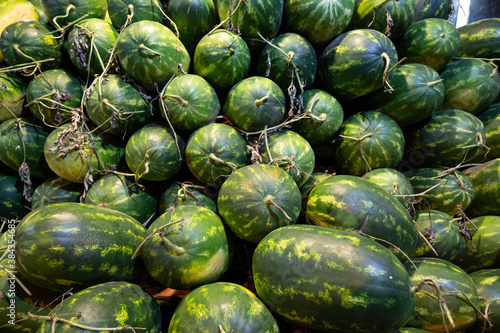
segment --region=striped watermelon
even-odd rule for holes
[[[487,18],[466,25],[458,28],[460,35],[460,46],[457,53],[457,56],[462,57],[487,58],[500,58],[500,18]]]
[[[418,202],[413,204],[423,210],[428,209],[439,210],[451,215],[458,215],[469,207],[474,198],[475,193],[474,186],[470,179],[463,173],[457,170],[448,170],[445,168],[423,168],[411,170],[405,173],[412,185],[414,190],[417,195],[416,200]]]
[[[307,203],[309,195],[312,189],[320,182],[325,179],[334,175],[326,171],[324,172],[314,172],[300,188],[302,201],[302,205],[301,212],[305,213],[307,207]]]
[[[364,174],[362,178],[381,187],[385,190],[390,194],[397,198],[400,203],[406,208],[408,208],[413,199],[414,190],[412,185],[406,176],[398,170],[390,168],[378,168]]]
[[[130,280],[134,279],[136,260],[130,259],[141,242],[145,234],[143,226],[136,220],[123,213],[95,206],[86,205],[79,203],[66,202],[48,205],[33,211],[24,218],[17,228],[15,236],[16,246],[16,263],[18,271],[25,279],[43,288],[63,292],[73,289],[81,289],[99,283],[116,280]]]
[[[221,107],[217,94],[213,87],[201,76],[192,74],[185,74],[174,78],[169,82],[163,91],[161,106],[162,114],[163,118],[169,121],[175,129],[189,133],[204,125],[211,123],[219,114]]]
[[[245,140],[236,129],[228,125],[219,123],[213,123],[202,127],[195,131],[189,138],[186,145],[185,153],[187,165],[192,174],[201,182],[208,185],[219,187],[233,171],[246,165],[249,154]]]
[[[51,170],[47,164],[44,155],[44,144],[49,134],[41,126],[33,124],[26,119],[22,118],[13,119],[7,120],[0,124],[0,161],[15,171],[23,172],[28,172],[28,177],[40,178],[44,179],[51,174]],[[29,170],[24,170],[26,166]]]
[[[94,86],[85,102],[85,106],[87,114],[94,124],[100,127],[101,130],[120,136],[129,136],[148,122],[152,114],[153,108],[150,100],[146,99],[139,91],[130,84],[125,81],[118,75],[111,74],[107,76],[97,79]]]
[[[29,211],[30,202],[26,198],[26,197],[30,198],[31,194],[31,189],[25,193],[25,186],[22,180],[16,175],[7,174],[3,170],[0,174],[0,185],[2,189],[0,192],[0,218],[9,219],[22,219]]]
[[[435,18],[448,19],[452,12],[454,4],[453,5],[453,0],[443,0],[439,1],[431,0],[433,1],[425,0],[416,0],[416,5],[414,14],[414,18],[415,22],[429,18]]]
[[[71,128],[71,124],[65,124],[51,131],[44,144],[44,155],[48,165],[53,172],[60,177],[75,183],[87,183],[94,178],[98,178],[102,172],[109,170],[115,170],[122,159],[125,152],[123,147],[117,146],[90,132],[80,128],[75,129]]]
[[[160,308],[154,299],[138,285],[127,282],[118,281],[97,284],[80,291],[67,298],[52,310],[49,315],[44,318],[42,324],[37,332],[41,333],[74,331],[76,330],[125,332],[132,329],[147,333],[157,333],[161,330],[162,317]],[[63,322],[50,320],[54,317],[66,320]]]
[[[306,219],[308,223],[331,228],[345,230],[351,232],[357,232],[361,231],[365,234],[378,238],[381,244],[389,248],[400,258],[404,258],[403,254],[393,247],[396,246],[403,252],[408,254],[412,253],[417,243],[417,233],[412,219],[410,215],[397,199],[379,186],[361,178],[354,176],[337,175],[327,178],[317,184],[313,188],[309,195],[306,212]]]
[[[132,217],[144,225],[146,225],[152,220],[156,213],[158,202],[152,195],[141,188],[141,184],[137,184],[129,177],[112,173],[110,173],[101,177],[96,181],[92,185],[88,190],[84,200],[85,204],[95,205],[119,211]]]
[[[65,26],[78,20],[84,18],[97,18],[104,19],[107,12],[107,0],[42,0],[42,2],[45,14],[50,24],[59,27]]]
[[[482,60],[478,59],[461,59],[448,64],[441,73],[443,80],[445,91],[445,98],[440,108],[443,109],[457,109],[476,114],[484,110],[495,101],[500,91],[500,77],[497,67]]]
[[[278,125],[282,120],[285,114],[285,97],[280,87],[273,80],[260,76],[251,76],[240,81],[232,87],[228,93],[223,106],[223,114],[239,129],[247,132],[262,131],[266,126],[269,128]]]
[[[208,33],[216,24],[217,15],[216,14],[216,8],[213,0],[183,1],[185,0],[169,0],[166,9],[166,14],[175,24],[181,41],[191,55],[194,53],[196,46],[200,39]],[[176,31],[174,27],[170,24],[166,25],[173,31]]]
[[[74,75],[68,70],[56,68],[44,71],[43,75],[35,77],[29,84],[26,91],[26,99],[27,105],[35,117],[43,121],[45,124],[57,126],[69,120],[73,116],[73,112],[77,112],[81,106],[81,102],[84,90],[84,85],[83,81]]]
[[[435,257],[452,262],[454,262],[462,256],[466,249],[466,239],[461,233],[457,224],[453,223],[453,217],[444,212],[436,210],[422,210],[415,212],[413,217],[420,235],[418,244],[412,255],[413,258],[420,257]]]
[[[346,29],[349,22],[352,18],[355,0],[343,0],[339,1],[335,0],[286,0],[284,7],[284,16],[283,21],[287,30],[303,36],[317,49],[322,49]]]
[[[162,124],[158,123],[149,123],[134,133],[127,142],[125,149],[125,161],[130,170],[135,173],[136,177],[153,181],[161,181],[170,179],[181,169],[184,152],[185,144],[182,138],[174,134],[169,128]]]
[[[277,166],[264,164],[252,164],[234,171],[223,184],[220,189],[217,202],[219,214],[235,235],[244,240],[257,243],[272,230],[296,223],[301,209],[301,196],[299,188],[291,176],[285,171]]]
[[[160,215],[164,213],[173,206],[175,207],[184,205],[205,207],[215,213],[217,213],[217,209],[215,201],[210,197],[204,194],[203,191],[204,187],[188,182],[175,182],[164,191],[159,201],[159,211]]]
[[[226,91],[230,89],[234,84],[247,77],[250,66],[250,51],[246,43],[241,36],[233,32],[223,29],[218,29],[206,35],[198,42],[194,52],[193,63],[194,73],[203,77],[217,90]]]
[[[404,264],[409,273],[411,282],[415,291],[414,297],[415,301],[415,305],[412,316],[405,326],[429,330],[436,333],[455,332],[459,332],[471,326],[477,320],[477,314],[476,309],[480,309],[480,303],[476,288],[474,283],[467,273],[457,266],[445,260],[434,258],[417,258],[410,262]],[[439,295],[442,297],[442,303],[439,302]],[[445,303],[449,313],[449,315],[444,307]],[[439,294],[437,292],[436,288],[439,288]],[[434,285],[436,282],[438,286]]]
[[[149,228],[148,238],[145,242],[142,251],[145,266],[152,278],[163,286],[178,289],[190,289],[205,284],[217,281],[227,269],[229,264],[229,253],[228,242],[223,223],[218,215],[204,207],[183,205],[169,210],[154,221]]]
[[[296,117],[300,119],[292,124],[292,129],[303,137],[313,146],[330,143],[343,122],[344,112],[342,105],[331,94],[319,89],[311,89],[303,92],[302,96],[303,104],[303,117]]]
[[[26,97],[26,90],[27,86],[21,79],[14,75],[9,73],[0,73],[0,123],[8,119],[19,117],[23,113]]]
[[[372,240],[349,232],[308,225],[294,225],[277,229],[268,234],[256,247],[252,260],[252,270],[257,294],[276,314],[295,324],[327,332],[392,332],[404,325],[411,315],[413,307],[413,298],[408,274],[399,260],[389,251]]]
[[[354,114],[343,122],[338,133],[338,137],[335,141],[335,150],[333,158],[336,167],[336,171],[343,174],[348,174],[360,176],[373,169],[380,168],[395,168],[400,162],[402,158],[405,145],[405,140],[401,129],[396,122],[386,115],[380,112],[371,111]]]
[[[46,180],[35,188],[32,195],[31,208],[34,210],[47,205],[55,203],[68,202],[79,202],[80,198],[84,191],[84,187],[82,185],[74,183],[60,177],[54,177]]]
[[[398,40],[404,33],[410,24],[413,23],[416,0],[401,0],[397,1],[385,0],[356,0],[353,15],[349,24],[349,29],[370,28],[385,34],[393,40]]]
[[[189,293],[180,303],[176,309],[168,328],[168,333],[216,332],[227,332],[250,333],[260,332],[273,333],[279,333],[280,330],[276,321],[269,309],[252,292],[240,285],[230,282],[216,282],[199,287]]]
[[[80,22],[70,30],[66,39],[67,43],[67,48],[68,55],[74,66],[84,78],[89,77],[91,80],[97,74],[103,73],[110,60],[111,54],[111,50],[114,46],[118,37],[118,33],[111,23],[99,18],[90,18]]]
[[[409,26],[401,38],[395,43],[400,57],[407,57],[407,62],[414,62],[427,65],[439,72],[450,62],[457,52],[460,42],[460,36],[456,27],[451,23],[441,18],[427,18],[416,22]],[[441,3],[436,0],[431,3]]]
[[[318,83],[328,92],[332,93],[335,97],[339,97],[346,100],[351,100],[369,93],[383,87],[392,74],[388,70],[398,62],[398,57],[396,49],[394,45],[388,37],[377,31],[372,29],[355,29],[344,33],[333,40],[322,53],[318,60]]]
[[[160,23],[147,20],[143,20],[130,25],[119,35],[116,45],[116,53],[120,64],[124,71],[139,83],[147,89],[152,90],[156,88],[161,90],[173,75],[177,73],[181,70],[188,71],[191,60],[190,56],[183,44],[173,32],[168,28]]]
[[[471,180],[474,186],[475,197],[466,212],[468,216],[495,215],[500,215],[500,157],[477,166],[473,166],[463,171],[466,176]]]
[[[488,160],[494,159],[500,157],[500,103],[494,103],[489,106],[485,111],[478,116],[478,117],[482,122],[485,127],[486,131],[486,138],[487,146],[489,149],[488,154],[484,157]],[[480,161],[483,161],[484,156],[478,156]]]
[[[278,84],[283,91],[288,91],[290,96],[293,98],[296,91],[302,91],[302,89],[306,89],[312,85],[316,77],[317,61],[316,53],[313,47],[307,39],[295,33],[285,33],[279,35],[272,40],[272,45],[268,44],[263,48],[257,61],[257,67],[256,71],[257,75],[268,77]]]
[[[239,0],[216,0],[216,5],[220,19],[225,23],[224,26],[231,30],[237,30],[247,42],[250,48],[254,51],[260,50],[264,45],[259,34],[268,39],[272,39],[278,34],[281,24],[283,13],[284,0],[271,0],[267,1],[255,0],[247,0],[239,4]]]
[[[396,67],[390,81],[393,88],[392,92],[382,88],[370,94],[362,97],[360,103],[364,103],[366,109],[381,112],[395,120],[398,125],[402,127],[415,124],[429,118],[441,105],[445,97],[444,85],[437,71],[427,65],[416,63],[406,63]]]
[[[276,165],[284,170],[292,177],[299,187],[303,185],[314,171],[315,165],[315,155],[313,150],[308,141],[294,131],[289,130],[285,130],[274,133],[267,138],[267,143],[262,145],[260,149],[260,153],[263,163]]]
[[[125,23],[129,14],[129,6],[133,6],[133,15],[130,22],[133,23],[144,20],[155,21],[161,23],[163,20],[162,7],[158,5],[155,0],[109,0],[107,1],[109,17],[112,23],[116,28],[120,29]]]
[[[406,132],[408,139],[404,157],[405,165],[418,168],[432,166],[447,166],[452,167],[464,162],[474,159],[481,151],[486,142],[486,137],[484,125],[477,117],[470,113],[462,110],[449,109],[436,111],[426,123]]]
[[[60,42],[47,26],[40,22],[32,20],[14,22],[9,25],[2,31],[0,39],[0,49],[6,63],[11,66],[42,61],[39,68],[45,70],[59,67],[62,57],[62,48]]]
[[[483,269],[500,268],[500,216],[496,215],[483,215],[472,219],[465,225],[471,231],[471,241],[467,241],[467,248],[464,254],[457,263],[461,268],[468,272],[472,272]]]
[[[485,269],[471,273],[470,276],[475,284],[478,292],[478,296],[484,298],[482,310],[484,314],[489,309],[488,318],[489,322],[484,321],[479,318],[473,327],[466,332],[476,333],[493,332],[500,326],[500,269]]]

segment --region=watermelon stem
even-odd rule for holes
[[[143,44],[140,44],[139,47],[139,51],[143,51],[143,50],[151,52],[153,56],[159,56],[161,59],[161,54],[159,52],[155,51],[148,47]]]
[[[209,156],[210,160],[223,164],[228,166],[234,171],[236,171],[238,168],[235,164],[221,159],[216,156],[212,153],[210,153]]]
[[[179,256],[184,254],[185,252],[185,248],[183,247],[178,246],[164,236],[163,233],[159,233],[159,235],[162,241],[161,244],[168,252],[176,256]]]
[[[266,103],[270,97],[270,94],[267,95],[259,99],[255,100],[255,105],[256,107],[260,107]]]
[[[155,231],[145,238],[143,240],[139,245],[135,251],[131,259],[133,260],[136,259],[140,252],[140,251],[145,243],[157,235],[161,234],[165,229],[166,228],[170,226],[181,222],[184,221],[184,218],[174,221],[170,221],[170,222],[156,229]],[[174,208],[170,208],[168,209],[172,209]]]
[[[241,4],[242,3],[247,3],[243,0],[239,0],[239,1],[234,10],[230,10],[230,11],[227,18],[214,27],[207,35],[209,36],[210,35],[215,31],[231,20],[233,13],[236,12]]]
[[[433,81],[427,83],[427,86],[430,88],[432,88],[436,86],[440,83],[444,81],[444,79],[441,79]]]
[[[163,96],[168,98],[172,98],[176,99],[179,103],[181,107],[185,107],[189,106],[189,102],[183,99],[181,96],[177,95],[168,94],[164,94]]]
[[[443,320],[444,325],[447,332],[449,332],[446,323],[446,316],[452,327],[456,326],[450,311],[445,300],[443,296],[443,291],[442,287],[435,279],[429,278],[423,278],[420,283],[412,288],[414,294],[419,291],[421,291],[425,294],[431,297],[436,298],[441,309]],[[435,295],[433,295],[429,292],[422,290],[423,285],[430,285],[434,287],[436,291]]]
[[[18,53],[24,57],[27,58],[32,61],[35,65],[35,67],[31,73],[27,74],[27,76],[35,75],[34,74],[38,68],[39,69],[41,70],[40,61],[37,60],[30,56],[26,54],[20,49],[18,44],[14,44],[13,47],[14,51]],[[54,58],[50,58],[45,61],[53,61],[56,59]]]
[[[49,316],[38,315],[28,312],[27,314],[29,318],[30,318],[42,321],[48,321],[52,322],[52,332],[56,331],[55,330],[55,324],[58,322],[74,327],[84,330],[92,331],[97,332],[106,331],[113,332],[123,330],[133,330],[131,331],[140,330],[145,330],[148,328],[134,327],[127,325],[121,325],[117,327],[111,328],[103,328],[87,326],[82,324],[77,323],[67,319],[61,318],[54,314]],[[78,315],[81,316],[81,314]]]
[[[267,195],[264,199],[264,204],[265,202],[268,206],[270,204],[277,208],[285,217],[287,219],[290,221],[294,220],[277,204],[276,203],[271,195]]]

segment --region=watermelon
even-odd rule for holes
[[[211,123],[219,114],[221,107],[217,94],[213,87],[201,76],[193,74],[184,74],[186,75],[176,76],[168,83],[163,91],[161,106],[163,118],[169,121],[175,129],[189,133],[204,125]]]
[[[261,36],[270,40],[274,38],[278,33],[281,23],[283,14],[284,0],[271,0],[267,1],[253,0],[247,0],[244,2],[239,2],[239,0],[216,0],[216,5],[220,19],[229,30],[237,30],[247,42],[249,46],[253,51],[257,51],[264,46]]]
[[[500,326],[500,269],[484,269],[471,273],[470,276],[475,284],[478,292],[478,296],[484,298],[482,310],[484,315],[488,309],[488,322],[479,319],[472,328],[467,331],[472,333],[487,332],[494,332],[494,330]]]
[[[70,30],[66,39],[67,43],[67,49],[68,55],[75,68],[79,71],[82,76],[92,78],[96,75],[102,74],[106,70],[111,57],[111,50],[114,46],[118,37],[118,33],[112,25],[104,20],[99,18],[92,18],[81,21]]]
[[[49,134],[40,126],[34,124],[23,118],[11,119],[0,123],[0,161],[12,169],[19,172],[24,173],[35,178],[44,178],[51,174],[51,170],[46,162],[43,151],[45,142]]]
[[[436,210],[421,210],[414,213],[413,217],[420,236],[416,248],[411,256],[414,258],[419,257],[437,257],[446,261],[455,262],[462,256],[466,249],[466,239],[461,233],[458,225],[453,222],[453,217],[444,212]]]
[[[26,91],[26,99],[27,105],[35,117],[43,121],[45,124],[57,126],[69,120],[74,116],[79,116],[78,113],[81,112],[81,102],[84,90],[84,85],[83,81],[69,71],[64,69],[58,68],[44,71],[42,75],[35,77],[29,84]]]
[[[324,172],[314,172],[300,188],[302,201],[302,205],[301,212],[305,213],[307,206],[307,201],[310,193],[313,188],[320,182],[325,179],[334,175],[326,171]]]
[[[409,180],[417,196],[417,202],[413,203],[421,209],[433,209],[441,211],[451,215],[459,215],[469,207],[474,198],[475,192],[473,183],[463,172],[456,170],[448,170],[445,168],[421,168],[411,170],[405,173]]]
[[[123,332],[130,329],[148,333],[156,333],[160,331],[162,319],[160,308],[154,299],[138,285],[129,282],[118,281],[97,284],[80,291],[67,298],[52,310],[49,315],[42,318],[44,321],[37,332],[42,333],[71,331],[77,330],[108,331]],[[57,318],[54,322],[51,318]]]
[[[179,72],[186,71],[189,69],[191,58],[185,47],[175,34],[168,28],[160,23],[147,20],[143,20],[131,24],[120,34],[117,40],[116,47],[117,56],[120,64],[124,71],[145,88],[150,90],[159,89],[161,90],[173,75]]]
[[[92,18],[97,18],[104,19],[107,12],[107,0],[42,0],[44,11],[47,18],[50,23],[57,28],[65,26],[85,18],[87,19]]]
[[[453,0],[443,0],[439,1],[431,0],[433,1],[425,0],[416,0],[416,5],[414,14],[414,18],[415,22],[429,18],[436,18],[447,19],[452,14],[454,6]]]
[[[400,127],[412,125],[429,118],[441,105],[445,97],[445,92],[444,85],[440,76],[434,69],[426,65],[417,63],[406,63],[396,67],[391,78],[392,91],[388,91],[383,88],[377,90],[365,96],[361,97],[359,102],[364,104],[366,110],[371,110],[381,112],[395,120]]]
[[[203,77],[217,90],[222,91],[227,91],[235,84],[246,77],[249,71],[250,65],[250,51],[246,43],[241,36],[233,32],[223,29],[217,29],[212,32],[202,37],[196,46],[194,53],[193,62],[194,73]]]
[[[344,115],[344,111],[342,106],[338,100],[328,93],[320,89],[311,89],[303,92],[301,96],[303,103],[303,116],[297,117],[292,125],[292,129],[306,139],[312,146],[316,146],[330,143],[343,122]]]
[[[217,15],[216,14],[216,9],[213,0],[183,1],[185,0],[169,0],[166,9],[166,14],[169,18],[171,20],[167,26],[178,34],[181,41],[191,55],[193,54],[199,40],[207,34],[216,24]],[[172,21],[175,26],[172,25]]]
[[[475,195],[474,199],[469,207],[466,211],[467,215],[471,216],[492,215],[500,215],[500,157],[477,166],[473,166],[468,168],[463,171],[466,176],[472,181],[474,187]]]
[[[443,109],[457,109],[476,114],[484,110],[495,101],[500,91],[500,77],[496,66],[479,59],[461,59],[448,64],[441,73],[443,80],[445,91],[445,98],[440,108]]]
[[[196,185],[190,182],[176,182],[169,186],[163,193],[159,201],[159,211],[161,215],[173,206],[175,207],[184,205],[193,206],[199,206],[204,207],[216,213],[217,213],[216,202],[211,198],[203,193],[204,187],[199,185]]]
[[[274,133],[265,139],[266,143],[261,145],[260,152],[263,163],[276,165],[284,170],[292,177],[299,187],[303,185],[314,171],[315,163],[315,154],[310,144],[304,138],[294,131],[289,130],[285,130]]]
[[[350,117],[343,122],[338,133],[338,138],[335,139],[335,148],[333,157],[337,172],[344,174],[348,174],[360,176],[373,169],[380,168],[395,168],[400,162],[402,158],[405,145],[405,141],[402,130],[393,119],[383,113],[374,111],[368,111],[355,114]]]
[[[355,0],[330,0],[326,1],[322,0],[286,0],[284,7],[284,15],[283,19],[284,25],[288,31],[296,33],[304,37],[317,49],[322,49],[337,36],[345,31],[352,17],[355,4]]]
[[[386,35],[393,40],[398,40],[403,34],[414,19],[414,13],[416,4],[416,0],[401,0],[397,1],[387,0],[356,0],[353,14],[348,27],[350,30],[362,28],[368,28],[376,30]]]
[[[241,285],[230,282],[216,282],[199,287],[189,293],[180,303],[176,309],[168,328],[168,333],[185,333],[198,332],[202,333],[223,332],[254,333],[257,332],[276,333],[280,332],[277,322],[268,308],[256,296],[256,295]]]
[[[162,7],[158,5],[155,0],[108,0],[108,11],[111,22],[115,27],[119,29],[126,23],[127,17],[130,13],[129,7],[132,6],[133,12],[130,23],[133,23],[144,20],[155,21],[161,23],[163,20]]]
[[[152,195],[141,188],[141,184],[137,184],[129,177],[122,175],[111,173],[101,177],[89,188],[84,200],[85,204],[95,205],[122,212],[132,217],[144,225],[147,225],[150,220],[152,220],[156,213],[158,202]]]
[[[500,58],[500,18],[486,18],[466,25],[457,29],[460,34],[460,45],[456,56],[462,57],[485,58]]]
[[[219,187],[233,171],[246,165],[249,153],[247,148],[245,139],[240,135],[238,131],[229,125],[218,123],[213,123],[202,127],[195,131],[189,138],[187,142],[185,152],[187,165],[192,174],[201,182],[208,185]]]
[[[218,215],[206,208],[197,206],[187,206],[183,205],[169,210],[154,221],[149,228],[148,236],[142,248],[143,257],[145,266],[151,277],[163,286],[178,289],[190,289],[205,284],[217,281],[227,269],[229,264],[229,253],[228,242],[223,223]]]
[[[135,276],[136,261],[131,258],[145,235],[145,229],[138,221],[121,212],[79,203],[67,202],[48,205],[33,211],[23,218],[16,230],[15,238],[16,244],[16,263],[18,271],[25,279],[41,287],[62,292],[79,289],[104,282],[117,280],[121,281],[132,280]]]
[[[424,64],[431,67],[437,71],[441,71],[453,58],[458,50],[460,42],[460,36],[456,27],[451,23],[441,18],[429,18],[417,21],[408,27],[401,38],[396,43],[396,47],[401,58],[406,57],[408,62],[412,62]],[[441,3],[436,0],[431,3]]]
[[[262,164],[252,164],[234,171],[222,185],[219,192],[217,203],[219,214],[236,236],[247,241],[257,243],[272,230],[296,223],[301,210],[301,196],[299,188],[291,176],[284,170],[274,165]]]
[[[378,31],[371,29],[355,29],[344,33],[334,39],[326,48],[318,59],[318,75],[317,79],[322,88],[334,96],[346,100],[350,100],[365,95],[386,85],[392,73],[388,70],[398,62],[397,50],[390,39]]]
[[[60,65],[62,57],[61,45],[55,35],[51,32],[47,26],[40,22],[32,20],[27,20],[13,23],[7,26],[2,32],[0,38],[0,49],[6,63],[10,66],[18,65],[40,61],[40,70],[44,70],[52,68],[56,68]]]
[[[224,103],[222,112],[233,124],[237,128],[243,131],[248,132],[262,131],[266,127],[270,128],[280,124],[285,114],[285,97],[280,87],[271,79],[259,76],[251,76],[240,81],[232,87],[228,93]]]
[[[135,173],[135,177],[153,181],[161,181],[170,179],[179,171],[182,165],[182,159],[184,156],[185,143],[181,137],[174,135],[170,129],[164,125],[159,123],[149,123],[134,133],[132,135],[127,142],[125,149],[125,161],[130,170]]]
[[[485,156],[487,160],[495,159],[500,157],[500,103],[494,103],[489,106],[485,111],[478,116],[481,121],[485,127],[486,133],[486,138],[487,146],[489,149],[487,155]],[[481,159],[478,160],[482,160],[483,156],[477,156]]]
[[[408,138],[406,149],[404,156],[404,167],[417,168],[435,166],[444,166],[453,167],[457,165],[474,159],[481,151],[486,142],[486,134],[484,126],[480,120],[472,114],[466,111],[451,109],[435,111],[430,119],[426,122],[415,127],[405,132]]]
[[[445,260],[434,258],[418,258],[404,264],[409,273],[411,282],[414,288],[415,305],[413,313],[406,326],[418,328],[438,333],[452,332],[459,332],[471,326],[477,320],[477,311],[481,307],[475,284],[466,272],[459,267]]]
[[[75,183],[91,183],[94,178],[98,178],[103,172],[110,170],[115,170],[125,153],[125,149],[110,142],[82,128],[73,128],[71,124],[65,124],[53,130],[46,139],[44,146],[44,156],[51,170],[60,177]]]
[[[151,117],[153,109],[151,101],[148,99],[129,83],[125,81],[118,75],[111,74],[107,76],[98,78],[85,103],[87,114],[94,124],[100,127],[101,130],[106,131],[112,134],[123,136],[129,136],[147,123]]]
[[[392,332],[404,325],[411,315],[413,307],[413,298],[408,274],[399,260],[388,250],[370,239],[349,232],[308,225],[293,225],[277,229],[268,234],[256,247],[252,260],[252,269],[257,295],[278,315],[295,324],[327,332]]]
[[[31,198],[31,190],[26,191],[23,181],[17,176],[5,173],[3,170],[0,174],[0,185],[2,189],[0,193],[0,217],[6,219],[22,219],[29,211],[30,202],[28,201],[26,197]]]
[[[277,36],[267,45],[263,48],[257,61],[257,75],[268,77],[278,84],[283,91],[288,91],[291,98],[295,96],[296,91],[301,91],[311,86],[314,82],[316,74],[317,64],[317,58],[316,53],[313,47],[307,39],[295,33],[285,33]]]
[[[361,232],[368,236],[376,238],[383,245],[389,248],[400,258],[404,258],[404,253],[411,254],[417,243],[417,232],[410,214],[398,200],[381,187],[359,177],[348,175],[337,175],[325,179],[314,186],[309,195],[306,212],[306,219],[309,224],[352,232]]]
[[[405,175],[399,171],[395,169],[389,168],[378,168],[364,174],[362,178],[383,188],[390,194],[397,198],[400,203],[407,209],[413,200],[414,189],[411,183]]]
[[[31,208],[34,210],[53,203],[70,202],[79,202],[80,198],[84,191],[84,187],[79,184],[74,183],[60,177],[52,177],[54,178],[49,178],[35,188],[32,195]]]
[[[23,111],[26,98],[26,90],[27,86],[21,79],[14,75],[9,73],[0,73],[0,123],[8,119],[15,118],[21,116]]]

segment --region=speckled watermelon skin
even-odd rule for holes
[[[453,4],[453,0],[432,1],[422,0],[416,0],[416,5],[415,9],[414,18],[415,22],[428,18],[436,18],[447,19],[451,13]]]
[[[268,234],[257,246],[252,259],[252,268],[257,294],[276,314],[295,324],[327,332],[392,332],[402,326],[410,318],[413,307],[413,298],[408,274],[399,260],[388,250],[373,240],[349,232],[308,225],[298,224],[277,229]]]
[[[469,207],[466,212],[468,216],[476,217],[484,215],[500,215],[500,157],[477,166],[473,166],[464,170],[464,174],[472,181],[475,193],[475,198]]]
[[[127,282],[117,281],[98,284],[92,286],[78,292],[67,298],[51,311],[49,315],[59,316],[74,323],[94,328],[105,328],[109,330],[127,325],[130,327],[141,328],[141,332],[152,333],[160,332],[162,320],[161,312],[160,308],[154,299],[138,285]],[[55,325],[56,332],[70,332],[81,329],[65,323],[57,322]],[[47,333],[51,332],[51,321],[44,321],[37,332],[42,333]]]
[[[500,18],[487,18],[466,25],[459,28],[458,30],[460,34],[460,45],[456,56],[464,57],[483,58],[496,58],[500,57],[500,44],[499,40],[500,34]]]
[[[413,200],[414,189],[411,183],[405,175],[399,171],[395,169],[389,168],[378,168],[364,174],[362,178],[383,188],[389,193],[397,198],[400,203],[407,209]]]

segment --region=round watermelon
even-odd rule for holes
[[[475,196],[474,199],[466,212],[466,214],[473,217],[484,215],[500,215],[500,158],[498,158],[479,165],[469,167],[462,172],[471,180],[474,187]]]
[[[470,276],[475,284],[478,292],[478,296],[483,298],[482,301],[482,308],[483,314],[487,314],[487,317],[481,318],[480,316],[472,328],[467,331],[472,333],[489,332],[494,332],[494,330],[500,326],[500,269],[484,269],[471,273]]]
[[[25,185],[19,176],[2,172],[0,175],[0,185],[2,189],[0,193],[0,217],[7,219],[22,219],[29,211],[30,203],[27,199],[31,198],[31,191],[26,189]]]
[[[196,185],[190,182],[175,182],[166,189],[159,200],[159,213],[162,214],[164,213],[173,206],[175,207],[184,205],[193,206],[199,206],[204,207],[216,213],[217,213],[217,209],[215,201],[210,197],[203,193],[204,187],[199,185]]]
[[[68,25],[84,18],[88,19],[91,18],[97,18],[104,19],[107,12],[107,0],[42,0],[42,2],[45,14],[49,22],[57,28]]]
[[[383,188],[389,193],[398,199],[398,200],[406,209],[413,202],[413,198],[414,190],[412,185],[408,178],[401,172],[395,169],[389,168],[379,168],[368,172],[362,176],[362,178]]]
[[[0,73],[0,123],[8,119],[19,117],[23,113],[26,97],[26,90],[27,86],[21,79],[14,75],[9,73]]]
[[[50,204],[64,202],[79,202],[80,198],[84,191],[84,187],[80,184],[77,184],[60,177],[55,177],[44,180],[44,182],[37,186],[33,192],[31,204],[32,209],[34,210]]]
[[[453,0],[432,1],[426,0],[416,0],[416,5],[414,14],[414,18],[415,22],[429,18],[435,18],[448,19],[453,12],[454,5]]]
[[[163,21],[162,7],[154,0],[107,0],[109,17],[114,26],[119,29],[126,23],[128,14],[130,16],[130,7],[132,7],[133,14],[130,23],[134,23],[139,21],[146,20],[159,22]]]

